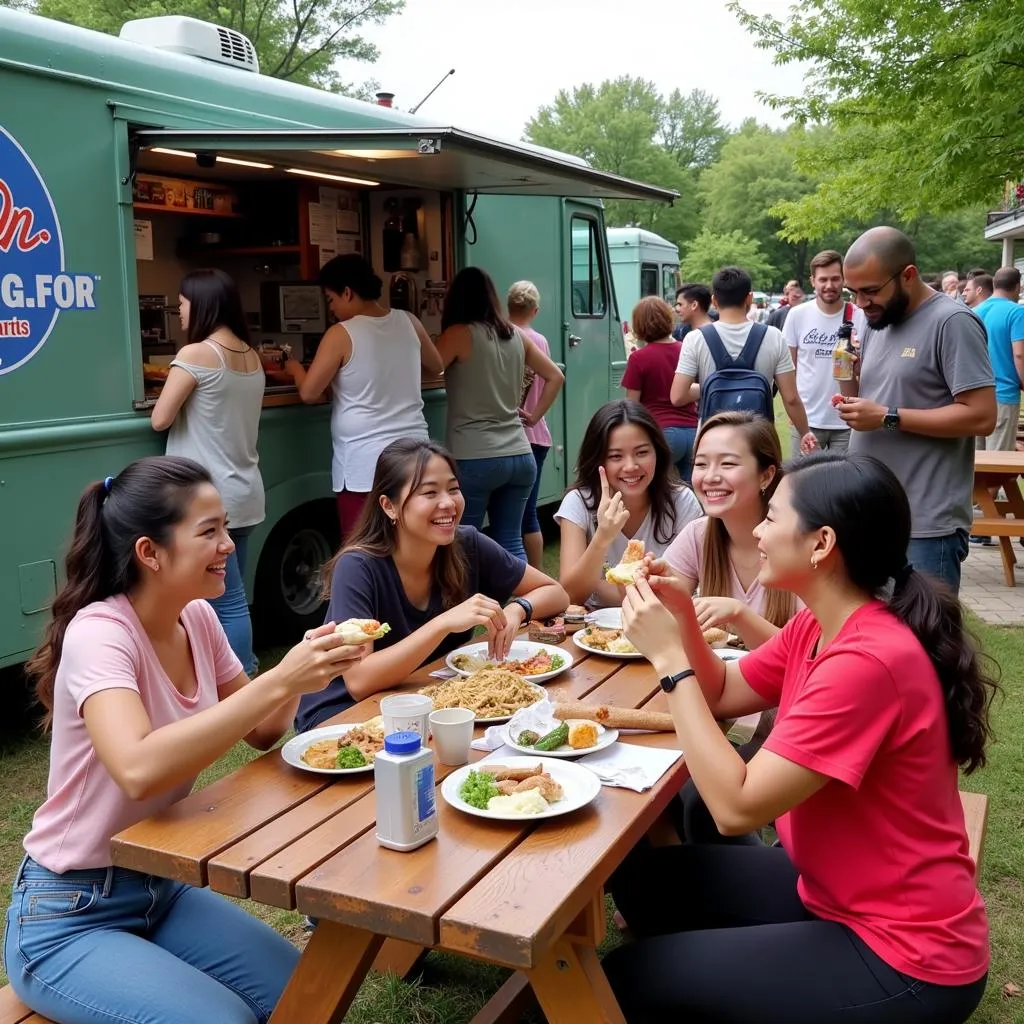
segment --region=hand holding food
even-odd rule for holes
[[[646,579],[640,577],[627,591],[622,610],[624,628],[633,644],[658,668],[662,661],[681,660],[684,656],[679,627],[672,612],[663,604]]]
[[[507,620],[501,605],[495,600],[480,594],[476,594],[444,613],[440,618],[448,633],[464,632],[482,626],[487,627],[489,639],[506,626]]]
[[[607,481],[607,476],[603,467],[598,468],[601,484],[601,495],[596,514],[596,536],[599,541],[608,545],[622,530],[629,518],[629,513],[624,504],[621,494],[617,492],[612,493]]]
[[[625,586],[632,584],[638,573],[646,571],[646,564],[644,554],[644,541],[637,539],[631,539],[627,544],[620,562],[606,571],[605,576],[608,581]]]
[[[722,639],[727,639],[727,627],[742,615],[745,606],[736,599],[719,597],[704,597],[695,599],[693,603],[698,622],[703,631],[715,629],[726,634]]]
[[[335,624],[331,622],[309,631],[303,641],[292,648],[272,671],[283,679],[290,693],[295,694],[314,692],[321,689],[365,657],[369,649],[368,644],[351,645],[342,634],[336,632]]]

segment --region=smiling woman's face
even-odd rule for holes
[[[774,467],[762,471],[742,429],[732,426],[719,426],[706,431],[701,437],[694,459],[692,486],[708,516],[721,517],[737,510],[748,512],[761,509],[761,490],[768,487],[775,474]]]
[[[620,492],[626,498],[644,493],[653,481],[657,463],[657,456],[650,437],[644,428],[634,423],[627,423],[613,429],[609,434],[604,461],[604,467],[611,490]]]
[[[400,497],[400,511],[397,528],[416,539],[439,546],[452,544],[465,507],[465,501],[456,476],[447,460],[436,454],[431,457],[424,470],[422,479],[414,491],[407,485]]]
[[[762,585],[791,591],[798,594],[804,592],[804,585],[811,573],[816,571],[812,563],[812,557],[817,541],[817,534],[804,532],[799,517],[790,500],[791,494],[790,482],[784,477],[780,482],[770,502],[767,515],[755,530],[761,560],[758,578]]]

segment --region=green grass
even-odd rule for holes
[[[1002,999],[1002,987],[1009,982],[1024,986],[1024,844],[1020,840],[1024,822],[1024,629],[975,626],[984,647],[1002,666],[1004,694],[993,709],[998,741],[991,747],[989,765],[961,784],[964,789],[986,793],[991,801],[981,886],[991,915],[993,960],[987,994],[972,1021],[976,1024],[1013,1024],[1024,1021],[1024,999]],[[370,975],[345,1020],[354,1024],[466,1024],[508,975],[504,970],[442,954],[429,954],[422,975],[409,981]],[[21,841],[30,824],[32,813],[45,794],[48,748],[43,738],[23,725],[20,737],[0,741],[3,786],[0,796],[0,906],[8,905],[11,880],[22,855]],[[298,944],[305,940],[300,915],[240,902]],[[241,744],[201,775],[199,785],[206,785],[256,756]],[[281,652],[265,652],[264,665],[270,665]],[[612,927],[605,947],[621,941]],[[0,985],[7,981],[0,970]],[[542,1021],[538,1015],[524,1020]]]

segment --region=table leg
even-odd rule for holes
[[[979,474],[975,476],[974,493],[974,502],[981,508],[983,516],[987,518],[1006,518],[1005,509],[998,507],[1004,504],[1014,511],[1016,517],[1018,507],[1024,513],[1024,501],[1021,497],[1016,475],[1007,476],[991,474]],[[1016,560],[1011,537],[998,537],[1005,582],[1008,587],[1016,587],[1014,568]],[[1007,503],[997,503],[992,492],[997,492],[1001,486],[1007,495]],[[1024,518],[1024,514],[1019,517]]]
[[[373,970],[381,974],[391,973],[401,978],[407,977],[427,951],[420,945],[396,939],[390,938],[385,941],[372,966]]]
[[[514,972],[485,1005],[472,1019],[470,1024],[517,1024],[529,1008],[537,1003],[527,977],[521,972]]]
[[[592,1024],[625,1024],[625,1019],[610,986],[593,946],[573,944],[566,936],[553,946],[536,967],[525,972],[549,1024],[578,1024],[582,1021]]]
[[[382,936],[327,920],[320,920],[271,1018],[271,1024],[342,1024],[347,1011],[384,941]]]

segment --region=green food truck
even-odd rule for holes
[[[678,246],[652,232],[639,228],[612,228],[606,229],[613,280],[622,317],[627,323],[633,309],[639,300],[650,295],[660,296],[671,305],[675,300],[675,293],[680,283]]]
[[[563,395],[549,416],[556,447],[545,468],[541,500],[553,501],[564,487],[587,418],[613,391],[612,364],[621,349],[600,197],[671,200],[674,193],[594,170],[577,158],[433,124],[407,114],[262,76],[250,40],[229,29],[178,16],[129,22],[117,38],[0,8],[0,484],[0,667],[21,663],[36,645],[57,587],[77,497],[85,483],[117,472],[135,458],[164,450],[147,418],[182,335],[174,314],[181,276],[199,266],[221,267],[237,280],[255,340],[270,349],[287,342],[308,362],[328,322],[316,277],[319,266],[339,252],[362,252],[384,279],[387,302],[416,312],[436,336],[447,282],[465,264],[485,266],[503,289],[520,277],[536,281],[544,299],[538,326],[567,375]],[[267,493],[267,518],[252,536],[248,585],[262,643],[292,637],[321,614],[317,573],[338,540],[331,491],[329,407],[305,406],[269,358],[259,454]],[[441,379],[422,381],[431,432],[443,438],[444,392]],[[587,278],[573,290],[572,236],[586,251]]]

